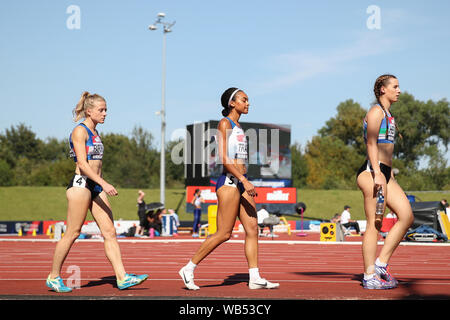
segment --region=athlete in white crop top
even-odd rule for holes
[[[227,154],[230,159],[241,159],[246,160],[248,159],[247,148],[247,142],[245,134],[242,128],[234,123],[234,121],[228,117],[225,118],[229,120],[232,128],[231,134],[228,137]]]
[[[218,134],[219,156],[224,169],[222,176],[218,180],[216,186],[216,193],[218,201],[217,218],[217,231],[205,240],[189,262],[178,272],[186,287],[191,290],[198,290],[199,288],[194,282],[194,268],[218,246],[228,240],[231,236],[237,216],[243,225],[245,232],[245,254],[247,259],[249,271],[249,289],[266,289],[277,288],[279,284],[270,282],[260,277],[258,266],[258,229],[255,199],[256,193],[254,186],[246,178],[247,166],[247,144],[245,134],[239,124],[239,120],[242,114],[247,114],[249,110],[249,105],[248,97],[245,92],[237,88],[229,88],[222,95],[221,102],[224,109],[222,113],[224,117],[218,124]]]

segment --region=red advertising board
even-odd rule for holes
[[[256,187],[257,196],[254,198],[256,203],[289,204],[296,203],[297,199],[296,188],[262,188]],[[195,190],[200,188],[201,192],[201,195],[205,202],[212,204],[217,203],[217,198],[214,186],[188,186],[186,189],[186,202],[191,203],[193,199]]]

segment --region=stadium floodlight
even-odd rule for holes
[[[165,96],[166,66],[166,33],[172,32],[171,28],[176,22],[169,23],[162,21],[165,17],[165,13],[160,12],[157,16],[157,20],[153,24],[149,26],[149,30],[153,31],[157,29],[157,24],[163,25],[163,35],[162,58],[162,99],[161,110],[156,112],[156,114],[161,116],[161,140],[160,175],[160,202],[165,205],[165,129],[166,125],[165,116]]]

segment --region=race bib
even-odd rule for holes
[[[87,176],[79,175],[75,175],[73,181],[73,186],[75,187],[86,188]]]
[[[389,141],[394,141],[395,139],[396,128],[395,125],[395,121],[393,117],[389,117],[388,119],[389,123],[387,136]]]
[[[226,176],[224,185],[227,186],[235,187],[236,189],[238,182],[239,182],[237,178],[230,174],[227,174]]]

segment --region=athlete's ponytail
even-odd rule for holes
[[[98,101],[102,101],[105,102],[105,99],[101,96],[97,94],[92,94],[92,95],[88,92],[86,91],[82,93],[82,94],[79,101],[76,106],[73,110],[73,119],[76,123],[79,119],[86,118],[86,110],[94,107],[94,103]]]

